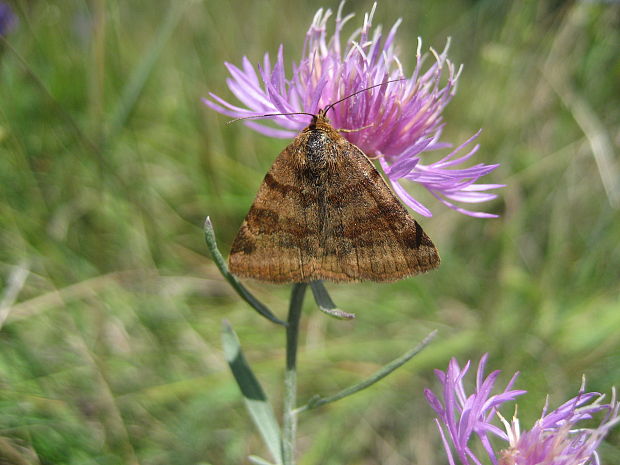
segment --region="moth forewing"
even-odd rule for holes
[[[372,281],[393,281],[433,269],[439,265],[439,255],[433,243],[396,197],[372,163],[361,150],[347,140],[331,126],[324,113],[320,112],[312,121],[278,156],[265,178],[233,244],[229,261],[230,270],[236,275],[276,283],[308,282],[318,280],[327,280],[339,282]]]

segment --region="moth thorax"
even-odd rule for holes
[[[328,153],[330,148],[329,146],[331,142],[326,132],[320,129],[312,129],[309,134],[306,143],[305,152],[307,161],[312,164],[323,165],[325,162],[325,157]]]

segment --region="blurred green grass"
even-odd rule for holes
[[[284,42],[286,58],[296,59],[317,3],[306,1],[164,2],[46,1],[13,2],[21,22],[0,47],[0,263],[2,327],[0,333],[0,464],[245,464],[247,454],[263,452],[224,361],[219,342],[220,321],[225,318],[235,325],[248,356],[272,399],[279,400],[283,357],[283,332],[254,314],[232,293],[206,255],[201,226],[205,215],[211,215],[222,250],[226,252],[264,173],[287,141],[268,140],[241,125],[223,126],[227,119],[205,108],[199,100],[210,91],[227,97],[225,61],[239,63],[244,54],[255,62]],[[498,202],[483,207],[502,214],[496,221],[468,218],[431,203],[435,216],[422,222],[442,253],[442,268],[430,274],[388,285],[328,285],[338,305],[359,315],[354,322],[331,321],[308,302],[303,321],[300,384],[302,401],[315,393],[329,394],[373,372],[437,327],[441,337],[424,353],[374,388],[300,418],[301,464],[446,464],[422,389],[433,384],[432,368],[444,368],[451,355],[464,360],[490,351],[492,368],[522,372],[519,386],[531,392],[518,405],[522,417],[533,422],[549,392],[552,406],[575,394],[585,373],[589,389],[607,392],[620,381],[620,237],[618,148],[620,144],[620,4],[609,2],[400,1],[379,4],[374,22],[388,27],[403,16],[398,40],[405,69],[412,69],[417,35],[429,46],[441,48],[452,35],[451,59],[465,64],[458,95],[447,109],[445,140],[462,141],[482,126],[480,161],[502,165],[488,180],[507,183]],[[258,296],[281,316],[285,312],[289,288],[248,283]],[[620,434],[616,428],[602,449],[603,463],[620,463]],[[350,1],[345,8],[356,13],[355,25],[372,3]]]

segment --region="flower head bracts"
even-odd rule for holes
[[[428,401],[439,416],[436,420],[449,461],[450,465],[480,465],[487,462],[496,465],[599,465],[596,449],[609,430],[620,422],[619,412],[620,404],[616,400],[614,390],[610,404],[603,404],[604,395],[594,392],[586,392],[583,383],[578,395],[551,412],[547,413],[547,405],[543,410],[541,417],[530,430],[522,431],[516,414],[511,423],[504,419],[496,408],[526,391],[510,390],[516,378],[515,374],[502,394],[490,395],[499,371],[492,372],[484,379],[484,368],[487,358],[486,354],[479,363],[475,393],[468,396],[464,390],[463,379],[469,368],[469,361],[462,370],[453,358],[446,373],[440,371],[436,373],[442,385],[442,396],[437,396],[427,389],[425,393]],[[477,457],[470,447],[472,432],[479,437],[488,459]],[[605,417],[596,428],[584,428],[579,422],[592,419],[593,415],[605,411]],[[497,455],[488,433],[506,444]],[[491,423],[496,415],[504,425],[505,433]]]
[[[385,84],[358,94],[339,103],[330,110],[328,116],[336,128],[351,130],[343,135],[371,157],[378,159],[397,193],[406,204],[422,215],[431,216],[430,210],[410,195],[400,184],[401,180],[413,181],[424,187],[444,204],[462,213],[479,217],[488,217],[497,215],[469,211],[457,206],[453,202],[479,203],[497,197],[485,191],[502,186],[497,184],[475,184],[480,177],[494,170],[498,165],[479,164],[468,168],[456,168],[474,155],[478,149],[478,144],[471,147],[479,132],[438,162],[423,162],[430,151],[451,147],[440,140],[444,124],[442,112],[454,95],[461,68],[456,68],[447,57],[449,42],[441,53],[421,54],[421,40],[417,43],[416,64],[410,77],[406,78],[396,53],[394,42],[400,20],[385,35],[380,26],[372,29],[372,21],[376,3],[361,25],[342,46],[342,28],[354,15],[342,16],[343,2],[336,15],[333,35],[328,38],[327,28],[331,10],[318,10],[306,35],[301,61],[292,64],[292,79],[286,79],[283,49],[280,45],[275,62],[266,53],[257,70],[245,56],[240,69],[229,63],[225,64],[231,76],[227,81],[228,87],[244,106],[236,106],[212,93],[203,102],[214,110],[235,118],[258,117],[269,114],[303,112],[314,114],[331,103],[378,84]],[[306,115],[271,116],[277,128],[254,121],[245,121],[246,125],[268,136],[286,138],[292,137],[309,123]]]
[[[519,421],[515,416],[510,424],[502,418],[509,438],[509,447],[501,453],[500,465],[600,465],[596,449],[611,428],[620,422],[619,411],[620,404],[615,400],[614,390],[610,404],[603,404],[604,395],[594,392],[586,393],[583,383],[578,395],[550,413],[546,414],[547,406],[545,406],[541,417],[529,431],[520,432]],[[578,425],[581,421],[590,419],[598,412],[606,412],[604,417],[597,428],[585,428]]]
[[[427,388],[424,393],[429,403],[438,415],[436,422],[441,434],[449,459],[450,465],[455,465],[451,443],[458,458],[463,465],[481,464],[470,448],[470,440],[473,434],[477,435],[490,457],[495,457],[488,435],[492,434],[506,440],[507,436],[502,430],[490,423],[495,414],[496,408],[503,403],[514,399],[526,391],[511,389],[518,374],[515,374],[501,394],[491,395],[496,380],[501,371],[496,370],[484,379],[484,371],[488,355],[484,355],[480,362],[477,371],[475,392],[468,396],[464,388],[463,379],[471,367],[469,362],[461,369],[454,357],[450,362],[446,372],[435,370],[436,375],[442,386],[442,400]]]

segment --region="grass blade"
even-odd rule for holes
[[[252,463],[256,465],[275,465],[270,462],[260,457],[254,455],[250,455],[249,457],[248,455],[248,460]]]
[[[188,2],[173,2],[157,32],[155,38],[143,55],[142,59],[132,73],[110,118],[104,144],[109,145],[127,122],[132,112],[136,105],[148,79],[153,71],[158,60],[179,21]]]

